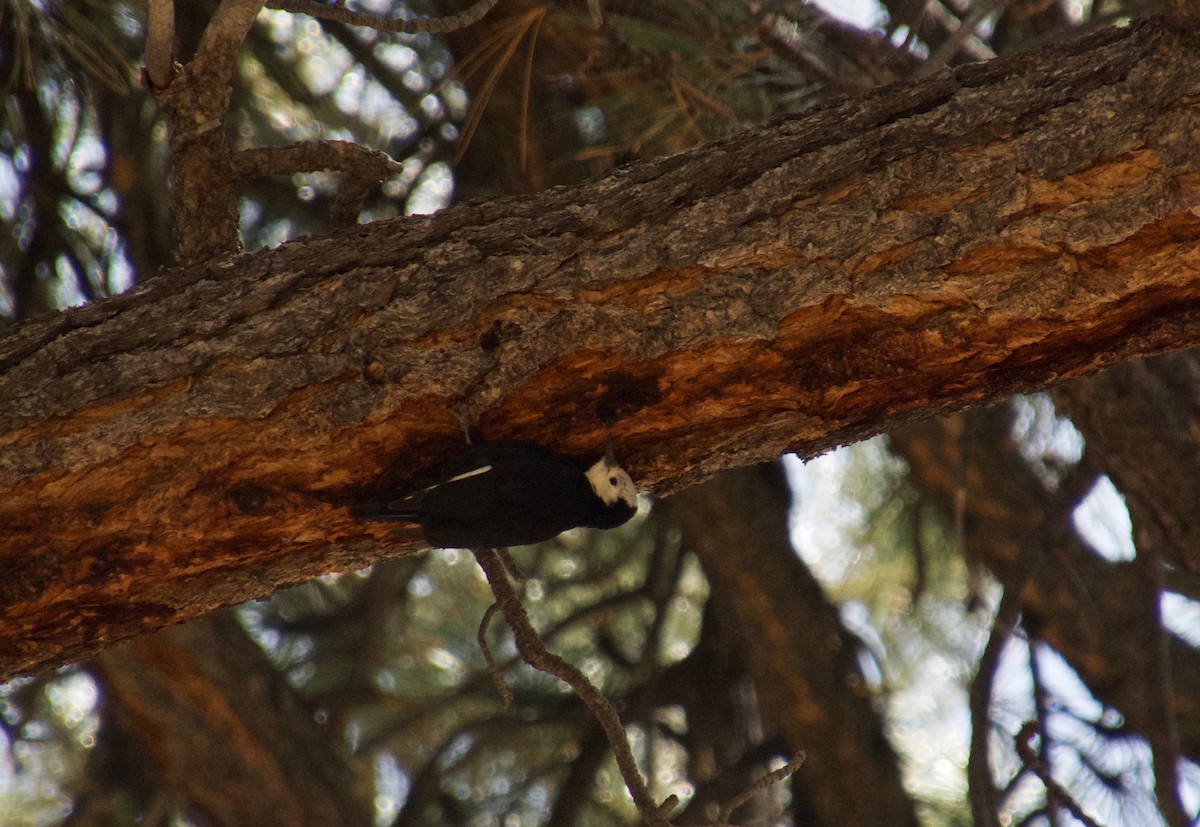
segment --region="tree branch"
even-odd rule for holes
[[[496,661],[487,641],[487,632],[492,618],[499,609],[499,603],[493,603],[484,613],[477,631],[477,642],[484,657],[487,669],[503,700],[503,704],[506,709],[511,706],[514,696],[504,677],[502,669]]]
[[[1161,814],[1168,827],[1189,827],[1194,821],[1186,814],[1179,792],[1180,747],[1170,657],[1169,632],[1164,628],[1161,607],[1163,591],[1162,557],[1144,531],[1137,538],[1137,552],[1134,563],[1140,580],[1141,593],[1133,599],[1142,605],[1143,621],[1140,625],[1144,639],[1146,666],[1144,672],[1146,684],[1145,711],[1151,725],[1144,733],[1151,750],[1154,769],[1154,790]]]
[[[166,117],[170,131],[172,200],[177,260],[184,264],[229,257],[240,251],[237,193],[234,189],[230,146],[223,129],[231,97],[232,78],[241,46],[262,5],[262,0],[222,0],[206,27],[194,57],[164,85],[152,82],[149,89]],[[160,13],[158,25],[148,33],[154,53],[161,53],[164,34]]]
[[[860,827],[885,823],[897,827],[917,824],[917,818],[902,783],[900,765],[894,753],[879,746],[885,741],[859,660],[860,650],[840,622],[838,610],[792,548],[789,531],[790,490],[780,462],[731,471],[671,498],[666,505],[678,522],[681,546],[697,555],[712,592],[706,612],[706,624],[713,620],[729,628],[738,661],[753,682],[756,714],[764,731],[775,734],[788,753],[808,756],[794,792],[815,823]],[[856,794],[865,788],[873,792],[868,798]]]
[[[222,0],[206,27],[191,63],[192,71],[206,78],[206,82],[216,85],[229,85],[236,65],[237,57],[248,32],[263,7],[263,0]]]
[[[242,150],[233,156],[234,174],[243,179],[273,175],[290,175],[297,172],[329,169],[342,173],[332,210],[331,223],[335,228],[353,225],[367,191],[393,173],[403,172],[404,165],[383,152],[346,141],[308,141],[277,147],[265,147]]]
[[[954,410],[1149,353],[1200,343],[1200,188],[1200,54],[1159,23],[1143,22],[1039,55],[1023,55],[842,101],[675,156],[628,167],[581,187],[462,205],[433,216],[380,223],[229,260],[214,254],[111,299],[15,328],[0,345],[0,620],[11,633],[0,642],[0,679],[79,657],[104,645],[333,571],[350,569],[420,548],[417,538],[352,520],[349,503],[435,475],[462,437],[452,410],[463,411],[481,436],[534,439],[568,454],[593,454],[611,430],[635,479],[664,493],[792,448],[806,457],[934,412]],[[171,137],[208,146],[189,168],[197,216],[223,203],[228,221],[197,225],[193,253],[236,238],[236,200],[212,183],[231,163],[211,134],[220,118]],[[186,96],[186,71],[159,97]]]
[[[775,784],[787,779],[800,769],[805,759],[805,753],[800,752],[781,767],[765,774],[759,778],[720,810],[719,823],[731,823],[732,814],[740,807],[746,803],[756,794]]]

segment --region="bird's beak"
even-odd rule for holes
[[[615,455],[615,446],[611,435],[608,435],[606,443],[606,450],[604,458],[606,465],[616,465],[617,463]]]

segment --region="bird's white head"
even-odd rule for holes
[[[605,455],[585,472],[592,489],[605,505],[612,506],[620,502],[636,510],[637,504],[637,490],[632,480],[626,471],[617,464],[611,437],[608,441]]]

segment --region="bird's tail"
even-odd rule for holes
[[[418,522],[419,509],[407,501],[385,500],[373,500],[356,503],[349,508],[357,521]]]

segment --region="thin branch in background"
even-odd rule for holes
[[[353,642],[348,648],[350,662],[344,686],[349,693],[361,693],[368,698],[378,697],[379,689],[378,677],[385,669],[390,655],[392,620],[404,612],[410,594],[408,586],[424,564],[424,558],[414,556],[383,561],[373,566],[370,573],[355,594],[347,612],[356,621],[353,626],[355,630]],[[334,716],[338,715],[339,704],[331,704]]]
[[[1045,733],[1049,732],[1048,722],[1049,702],[1047,690],[1043,680],[1037,642],[1031,638],[1027,641],[1028,661],[1034,699],[1034,706],[1038,731]],[[1052,775],[1050,737],[1042,737],[1039,743],[1039,760],[1048,773]],[[1046,816],[1051,827],[1056,827],[1060,822],[1060,810],[1052,800],[1047,800]]]
[[[806,757],[805,752],[800,752],[795,755],[783,766],[760,777],[724,807],[720,810],[719,822],[723,824],[730,822],[733,812],[746,803],[757,793],[788,778],[799,770]]]
[[[977,2],[973,4],[968,14],[964,17],[955,30],[915,72],[915,77],[919,78],[928,76],[942,70],[959,51],[965,43],[975,32],[978,27],[989,14],[1002,12],[1012,0],[998,0],[994,2]]]
[[[996,794],[990,765],[989,742],[991,727],[989,712],[993,682],[1000,655],[1020,613],[1020,587],[1014,584],[1006,587],[974,679],[970,689],[970,706],[972,730],[968,764],[969,799],[974,823],[978,827],[1000,827],[996,804]]]
[[[605,732],[623,779],[644,822],[652,827],[668,827],[667,814],[677,806],[679,800],[672,795],[659,805],[654,802],[634,758],[630,744],[617,712],[580,670],[560,657],[548,651],[530,622],[507,576],[500,556],[492,549],[478,549],[473,552],[491,587],[497,603],[512,630],[518,651],[527,664],[538,670],[558,678],[568,685],[589,709]]]
[[[605,733],[625,783],[644,822],[651,827],[671,827],[667,816],[679,803],[676,796],[670,795],[660,804],[656,804],[638,767],[623,726],[616,711],[595,686],[573,665],[547,650],[540,636],[533,627],[509,580],[503,554],[498,549],[481,549],[473,551],[497,600],[485,612],[476,636],[493,678],[509,704],[511,692],[486,643],[486,633],[492,617],[498,609],[503,613],[513,632],[518,651],[527,665],[560,679],[570,687],[588,708]],[[793,775],[805,761],[805,753],[795,754],[787,764],[758,778],[721,810],[719,821],[707,827],[726,827],[733,812],[757,793]]]
[[[639,590],[653,605],[652,620],[635,667],[637,673],[648,676],[658,665],[658,655],[662,647],[662,637],[668,615],[667,605],[677,595],[685,557],[680,551],[678,539],[673,537],[667,520],[656,520],[654,550],[644,583]]]
[[[1086,814],[1074,799],[1052,776],[1031,744],[1032,739],[1038,732],[1038,725],[1036,721],[1026,721],[1014,739],[1016,750],[1022,763],[1040,779],[1046,788],[1048,797],[1053,803],[1064,808],[1076,819],[1086,827],[1099,827],[1098,823]]]
[[[505,710],[511,706],[514,696],[504,677],[503,672],[496,661],[487,642],[487,633],[491,620],[499,608],[499,603],[493,603],[486,610],[481,620],[477,633],[477,641],[485,659],[488,671],[503,699],[503,703]]]
[[[349,141],[302,141],[284,146],[245,149],[235,154],[233,162],[234,172],[241,178],[249,178],[289,174],[305,171],[328,170],[374,176],[381,180],[388,173],[403,172],[404,165],[382,152]]]
[[[328,5],[310,0],[268,0],[265,7],[297,14],[305,14],[315,18],[335,21],[349,25],[370,28],[380,32],[401,33],[446,33],[465,28],[479,21],[498,4],[498,0],[479,0],[469,8],[456,14],[432,18],[404,19],[391,18],[353,10],[340,5]]]
[[[1171,670],[1168,632],[1164,629],[1161,608],[1163,588],[1163,560],[1146,532],[1138,532],[1137,552],[1133,564],[1142,579],[1143,626],[1145,639],[1143,649],[1146,654],[1145,680],[1146,684],[1146,713],[1151,724],[1144,733],[1151,750],[1154,770],[1154,790],[1161,814],[1168,827],[1189,827],[1192,823],[1185,811],[1179,795],[1178,770],[1180,763],[1180,748]]]

